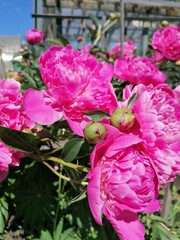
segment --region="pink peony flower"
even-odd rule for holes
[[[20,91],[20,83],[13,79],[9,79],[5,80],[0,80],[0,125],[6,127],[17,130],[21,130],[25,128],[31,128],[34,126],[34,122],[28,118],[24,110],[23,105],[23,97],[21,92]]]
[[[153,56],[152,57],[154,61],[154,62],[158,63],[163,61],[165,58],[162,54],[161,52],[157,51],[155,51]]]
[[[123,107],[127,106],[127,103],[131,96],[136,93],[139,93],[139,96],[132,106],[131,109],[135,116],[136,122],[134,126],[131,131],[136,134],[142,139],[143,139],[150,156],[154,163],[161,184],[164,185],[168,182],[173,181],[176,176],[180,171],[180,147],[179,143],[180,121],[180,105],[174,97],[173,90],[166,84],[157,85],[155,88],[153,85],[145,86],[141,84],[132,89],[132,85],[128,86],[124,89],[123,98],[125,101],[120,105]]]
[[[119,78],[123,81],[127,81],[131,83],[132,84],[137,84],[141,83],[145,85],[147,85],[151,84],[156,85],[162,83],[164,83],[166,79],[166,75],[162,73],[159,69],[154,63],[152,59],[145,57],[135,57],[135,56],[131,59],[116,59],[114,67],[114,75]]]
[[[124,42],[123,45],[123,58],[128,59],[128,58],[132,58],[134,55],[135,49],[136,51],[136,47],[135,43],[129,40],[129,41]],[[120,56],[121,48],[121,44],[119,43],[117,44],[108,52],[110,57],[111,57],[114,59],[122,57]]]
[[[180,26],[170,25],[166,26],[168,27],[164,27],[156,31],[153,36],[152,41],[152,47],[156,50],[160,51],[162,55],[168,59],[173,60],[180,60]]]
[[[121,134],[117,129],[111,129],[111,127],[106,125],[108,136],[104,141],[97,143],[91,155],[91,169],[87,176],[90,179],[88,184],[87,191],[88,199],[90,208],[95,220],[98,224],[102,225],[101,213],[103,213],[112,225],[120,240],[130,240],[133,238],[137,240],[144,240],[144,227],[137,217],[137,213],[147,213],[160,210],[160,201],[156,199],[159,191],[159,186],[158,179],[151,160],[144,147],[141,139],[134,135]]]
[[[55,46],[48,49],[39,59],[41,75],[44,82],[47,87],[47,90],[37,91],[30,89],[25,93],[25,100],[24,102],[27,113],[33,120],[41,124],[51,124],[63,117],[67,120],[72,130],[79,135],[83,135],[83,129],[90,120],[84,113],[85,113],[95,110],[101,110],[110,113],[117,107],[117,100],[112,86],[110,82],[113,75],[113,66],[107,63],[101,63],[93,56],[87,53],[72,49],[73,48],[69,45],[65,47]]]
[[[179,103],[180,105],[180,85],[178,85],[173,91],[175,98]]]
[[[0,141],[0,182],[2,182],[7,177],[9,170],[9,166],[19,166],[19,164],[20,158],[24,157],[24,153],[14,150],[11,149],[4,145],[2,141]]]
[[[34,127],[34,122],[31,121],[27,116],[23,108],[23,97],[20,91],[20,83],[13,79],[8,79],[6,80],[0,80],[0,125],[9,128],[17,130],[22,130],[25,128],[30,128]],[[15,166],[19,165],[19,159],[24,156],[23,153],[10,149],[3,144],[1,140],[0,142],[0,181],[4,180],[8,173],[8,170],[9,166]]]
[[[82,52],[87,53],[89,53],[91,49],[93,46],[91,45],[87,45],[82,48]]]
[[[44,36],[43,32],[40,31],[36,29],[30,29],[26,34],[26,41],[31,45],[35,45],[40,43],[43,42],[44,38]]]

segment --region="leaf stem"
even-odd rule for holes
[[[60,208],[59,207],[59,201],[61,197],[61,189],[62,179],[63,178],[59,177],[58,184],[58,199],[56,209],[55,215],[53,223],[53,238],[54,240],[56,239],[56,235],[57,221]],[[60,174],[62,173],[62,169],[60,169]]]
[[[45,160],[47,160],[55,162],[60,164],[66,167],[67,167],[78,170],[85,172],[89,172],[90,169],[81,165],[77,165],[72,163],[68,163],[59,158],[53,157],[45,157]]]
[[[78,181],[65,176],[55,170],[51,165],[44,161],[43,160],[43,164],[47,166],[53,173],[62,179],[67,180],[65,181],[71,182],[82,185],[86,185],[89,183],[82,181]]]

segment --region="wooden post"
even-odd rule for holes
[[[34,0],[34,13],[37,14],[37,0]],[[37,17],[35,17],[34,20],[34,27],[37,28]]]
[[[123,57],[124,51],[123,47],[124,39],[124,0],[120,0],[120,40],[121,48],[120,46],[121,51],[120,52],[120,56]]]
[[[167,218],[169,216],[170,212],[170,208],[172,200],[172,193],[173,183],[171,182],[172,183],[168,183],[165,189],[165,191],[163,199],[163,205],[162,212],[161,216],[164,218]]]

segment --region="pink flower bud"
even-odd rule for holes
[[[82,36],[78,36],[77,39],[78,42],[80,42],[84,41],[84,38]]]
[[[88,142],[92,144],[96,144],[99,141],[103,140],[105,138],[106,132],[105,128],[101,123],[97,122],[92,122],[88,123],[84,130],[84,136]]]
[[[119,108],[115,110],[112,115],[110,119],[111,119],[111,124],[120,130],[120,131],[125,132],[129,130],[129,129],[133,127],[135,120],[135,116],[131,110],[127,108]]]
[[[44,34],[40,31],[36,29],[30,29],[26,34],[26,41],[31,45],[35,45],[41,43],[44,39]]]

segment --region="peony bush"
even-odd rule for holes
[[[160,216],[160,211],[164,209],[162,198],[162,193],[166,187],[173,183],[180,172],[180,146],[179,142],[180,122],[179,84],[175,81],[169,85],[169,75],[162,68],[169,61],[174,65],[178,66],[180,43],[180,27],[169,25],[154,33],[151,43],[151,56],[146,57],[136,56],[135,49],[135,43],[128,41],[124,43],[124,56],[120,55],[121,45],[117,45],[109,51],[100,54],[94,51],[94,45],[85,47],[81,49],[74,49],[67,40],[63,39],[63,44],[45,47],[38,44],[43,44],[44,34],[32,28],[26,35],[27,42],[32,45],[18,53],[23,57],[20,63],[14,62],[14,68],[22,78],[22,84],[12,77],[18,74],[11,74],[11,78],[0,80],[0,156],[1,206],[10,205],[18,207],[8,214],[3,215],[5,211],[0,214],[4,220],[0,232],[4,235],[9,225],[18,230],[17,225],[9,220],[13,217],[20,224],[23,230],[20,235],[28,239],[69,239],[106,239],[116,239],[125,240],[161,239],[161,233],[165,234],[168,239],[174,239],[174,230],[170,233],[171,229],[176,229],[176,219],[171,220],[175,225],[164,228],[153,227],[154,221],[166,223]],[[143,216],[151,216],[151,227],[145,222]],[[29,81],[29,85],[23,85],[23,81]],[[14,196],[8,193],[14,189]],[[31,210],[36,209],[32,217]],[[163,64],[158,66],[159,61]],[[102,226],[98,227],[95,223]]]
[[[0,80],[0,124],[1,126],[17,130],[22,131],[27,128],[31,129],[32,128],[33,128],[35,124],[27,115],[24,109],[23,102],[23,96],[21,92],[20,91],[20,85],[16,80],[12,79],[8,79],[4,80]],[[0,140],[0,181],[4,180],[7,175],[9,170],[9,166],[19,166],[19,162],[20,160],[24,155],[23,153],[9,148]]]

